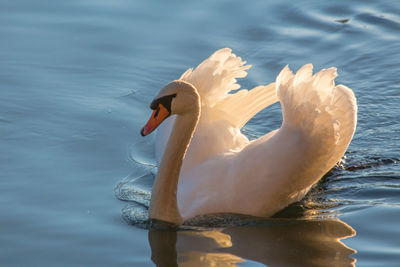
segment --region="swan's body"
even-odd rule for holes
[[[242,90],[232,94],[227,93],[238,88],[236,78],[245,77],[248,66],[228,49],[221,49],[193,70],[189,70],[183,74],[180,80],[171,83],[161,90],[155,100],[168,98],[170,107],[169,114],[177,114],[164,121],[158,132],[156,140],[156,153],[160,168],[152,194],[152,203],[150,209],[150,217],[179,224],[183,221],[197,215],[216,213],[237,213],[258,216],[270,216],[290,204],[301,199],[314,184],[339,161],[345,152],[355,131],[357,114],[356,100],[352,91],[343,85],[335,86],[334,80],[337,75],[335,68],[325,69],[312,76],[312,64],[305,65],[294,75],[287,66],[280,72],[275,84],[257,87],[249,91]],[[283,120],[281,128],[250,142],[240,131],[241,127],[258,112],[279,100],[282,106]],[[154,127],[147,126],[145,135],[152,131],[164,118]]]

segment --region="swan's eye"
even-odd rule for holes
[[[158,115],[160,110],[160,107],[158,106],[155,113],[154,112],[154,117],[155,119]]]
[[[155,110],[160,107],[159,106],[161,103],[170,113],[171,111],[171,105],[172,99],[176,97],[176,94],[170,94],[172,95],[167,95],[156,99],[151,102],[150,108],[153,110]]]

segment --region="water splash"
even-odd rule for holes
[[[142,205],[149,208],[151,196],[151,190],[154,180],[155,175],[153,173],[149,173],[138,177],[129,176],[125,178],[115,187],[114,192],[116,197],[121,200],[126,201],[131,201]]]
[[[138,204],[129,204],[122,209],[122,216],[125,221],[129,224],[131,224],[144,229],[149,229],[150,227],[150,223],[148,215],[148,207]]]

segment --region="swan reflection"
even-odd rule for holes
[[[261,225],[233,226],[224,228],[201,230],[197,229],[177,231],[169,230],[162,231],[158,230],[149,230],[149,241],[152,251],[152,260],[158,266],[235,266],[241,262],[251,261],[270,266],[294,265],[309,266],[354,266],[355,259],[351,257],[356,251],[345,245],[341,240],[355,235],[355,229],[338,219],[322,220],[292,220],[272,219]]]

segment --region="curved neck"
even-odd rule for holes
[[[186,153],[200,116],[200,100],[196,90],[192,85],[188,84],[191,90],[194,90],[194,95],[197,99],[197,105],[194,105],[192,110],[183,114],[178,114],[162,159],[152,191],[149,213],[149,218],[172,223],[176,225],[181,225],[183,220],[179,212],[177,201],[177,197],[178,181],[182,164]]]

